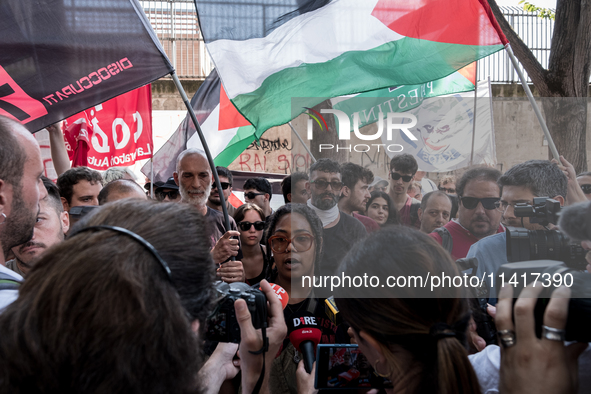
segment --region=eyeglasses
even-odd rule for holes
[[[224,191],[225,190],[232,185],[230,183],[226,182],[220,182],[221,187]],[[215,182],[213,182],[212,185],[212,190],[217,188],[217,186]]]
[[[582,190],[585,194],[591,194],[591,184],[585,184],[580,186]]]
[[[413,176],[407,175],[402,175],[396,172],[392,171],[390,174],[392,179],[396,181],[402,178],[403,182],[409,182],[412,180]]]
[[[255,197],[260,195],[264,195],[267,193],[259,193],[249,192],[244,194],[245,197],[251,200],[255,198]]]
[[[162,201],[168,196],[170,200],[175,200],[179,195],[179,194],[178,190],[172,190],[167,192],[163,191],[160,191],[155,193],[157,200]]]
[[[439,190],[449,194],[454,194],[456,193],[456,189],[451,188],[439,187]]]
[[[304,252],[308,251],[311,247],[314,240],[313,236],[309,234],[300,234],[290,239],[289,239],[279,235],[273,236],[268,239],[268,242],[270,246],[272,251],[277,254],[281,254],[286,252],[287,248],[290,243],[292,244],[292,251],[297,252]]]
[[[259,231],[263,230],[265,226],[265,222],[261,221],[257,221],[253,223],[251,222],[243,221],[238,223],[238,225],[242,231],[249,231],[252,226],[254,225],[255,231]]]
[[[320,180],[310,181],[310,183],[315,185],[319,190],[323,190],[326,189],[330,185],[332,189],[332,190],[337,191],[341,190],[343,186],[343,183],[339,181],[333,181],[329,182],[321,179]]]
[[[465,197],[460,197],[460,201],[463,206],[467,209],[471,210],[476,208],[480,202],[486,210],[490,210],[497,209],[497,205],[501,198],[487,198]]]

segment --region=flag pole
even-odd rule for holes
[[[151,170],[150,189],[150,198],[153,199],[154,199],[154,169],[153,158],[153,154],[152,152],[152,157],[150,158],[151,164]],[[153,146],[152,149],[153,151]]]
[[[177,75],[173,70],[170,74],[176,86],[189,113],[195,127],[201,142],[214,177],[214,181],[220,197],[226,232],[231,230],[229,217],[225,200],[223,197],[223,192],[214,162],[202,131],[194,111]],[[236,257],[232,257],[233,262]]]
[[[289,125],[291,129],[295,134],[303,146],[304,148],[310,156],[314,163],[315,162],[317,161],[308,147],[304,142],[299,134],[295,129],[291,123],[292,122],[288,122]]]
[[[474,99],[473,122],[473,130],[471,147],[471,151],[470,166],[474,165],[473,164],[474,150],[475,138],[476,128],[477,106],[478,81],[477,79],[478,77],[478,64],[476,61],[475,70],[475,89]]]
[[[512,62],[514,67],[517,72],[525,92],[531,104],[541,126],[544,134],[548,142],[549,149],[556,160],[560,162],[559,154],[545,122],[542,116],[539,108],[528,85],[523,73],[519,66],[517,59],[515,57],[510,44],[506,44],[505,48]]]

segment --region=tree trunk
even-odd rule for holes
[[[548,128],[559,153],[565,157],[574,167],[577,173],[583,172],[587,171],[586,144],[587,99],[575,97],[563,97],[559,98],[546,98],[542,99],[542,103]],[[549,159],[553,158],[549,151]]]

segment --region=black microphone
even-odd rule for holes
[[[295,314],[290,317],[287,322],[290,341],[297,350],[302,353],[305,369],[307,373],[311,373],[313,364],[315,361],[315,353],[316,347],[320,341],[322,333],[318,326],[317,319],[314,315],[307,311],[303,311]]]

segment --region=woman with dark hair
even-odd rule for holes
[[[236,209],[234,216],[236,222],[240,233],[241,246],[243,255],[242,262],[246,277],[246,282],[251,285],[258,283],[267,276],[267,258],[265,246],[261,244],[266,219],[263,210],[255,204],[246,203]]]
[[[324,299],[315,298],[312,287],[306,281],[302,285],[302,277],[307,276],[313,278],[322,254],[322,223],[314,211],[305,205],[301,204],[286,204],[280,208],[272,215],[265,234],[265,241],[268,250],[272,251],[276,269],[271,273],[269,281],[277,284],[286,290],[289,296],[288,304],[284,310],[284,318],[288,321],[297,315],[307,312],[315,316],[318,324],[322,331],[321,343],[335,343],[336,326],[329,320],[325,313]],[[296,381],[296,351],[287,337],[284,342],[281,354],[274,362],[271,370],[270,381],[271,393],[298,393]]]
[[[19,298],[0,315],[0,392],[23,393],[61,392],[68,393],[196,393],[207,387],[216,392],[224,379],[233,377],[238,371],[231,361],[237,346],[230,343],[220,346],[197,375],[201,363],[199,329],[209,312],[213,293],[214,266],[210,253],[203,216],[190,204],[162,204],[151,201],[123,201],[103,206],[77,224],[66,241],[53,247],[42,255],[19,290]],[[251,392],[263,366],[263,357],[250,352],[259,350],[263,342],[262,335],[254,331],[246,303],[241,299],[235,303],[237,319],[241,327],[243,342],[241,350],[243,387]],[[270,363],[278,350],[285,333],[280,304],[269,285],[264,280],[261,284],[269,302],[270,327],[266,330],[269,344]]]
[[[468,357],[466,338],[470,314],[466,298],[462,298],[462,289],[454,287],[441,287],[423,290],[418,286],[407,285],[397,282],[398,287],[361,287],[357,293],[355,288],[338,288],[335,296],[340,313],[351,326],[354,338],[376,372],[392,381],[394,393],[480,393],[479,383]],[[460,275],[448,253],[428,236],[413,229],[399,226],[393,226],[370,235],[363,243],[356,244],[341,264],[339,275],[377,277],[382,284],[391,283],[391,278],[431,277]]]
[[[395,208],[391,197],[385,192],[375,190],[371,192],[371,196],[366,205],[366,210],[367,216],[371,218],[375,221],[382,227],[398,224],[400,224],[400,221],[398,212]]]

